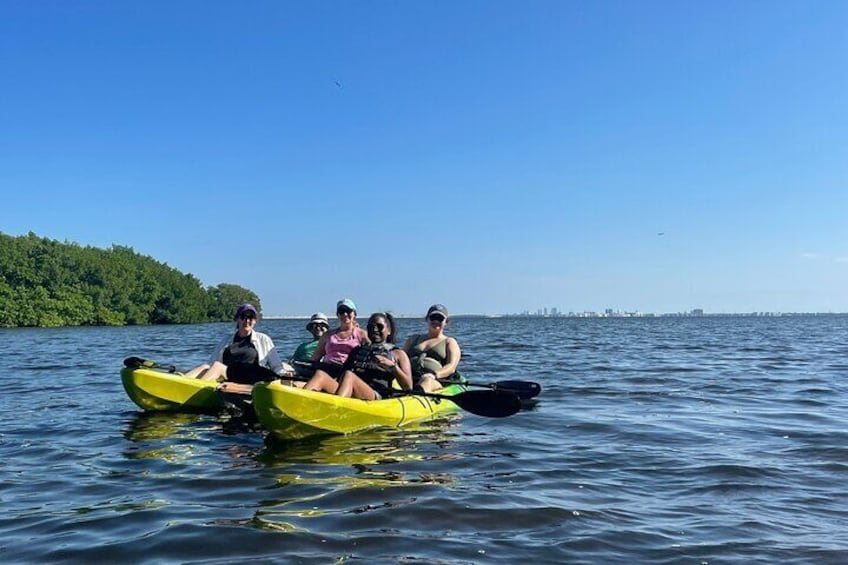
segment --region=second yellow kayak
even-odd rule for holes
[[[259,383],[253,387],[253,407],[264,428],[279,439],[297,439],[313,435],[330,434],[345,434],[373,428],[386,427],[395,428],[430,419],[459,410],[456,404],[447,399],[427,397],[416,395],[404,395],[386,399],[370,401],[341,397],[321,392],[308,391],[275,381],[270,383]],[[467,390],[463,385],[451,385],[438,391],[439,395],[449,396]]]

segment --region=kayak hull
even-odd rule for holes
[[[259,383],[253,387],[253,407],[263,427],[280,440],[297,439],[315,435],[346,434],[374,428],[396,428],[438,417],[459,410],[450,400],[412,395],[405,395],[382,400],[370,401],[341,397],[330,394],[305,390],[276,381],[271,383]],[[437,392],[441,395],[451,395],[467,390],[462,385],[451,385]]]
[[[177,411],[186,412],[190,411],[216,413],[223,408],[223,402],[216,390],[216,382],[186,377],[179,373],[171,373],[151,368],[123,368],[121,372],[121,380],[127,394],[132,401],[145,411]]]

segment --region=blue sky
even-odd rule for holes
[[[229,281],[255,290],[269,315],[332,311],[337,298],[350,295],[364,312],[386,308],[399,313],[421,313],[433,302],[444,302],[455,312],[495,314],[554,306],[563,310],[728,311],[848,311],[848,2],[244,2],[40,2],[6,0],[0,4],[0,232],[15,235],[28,233],[100,247],[122,244],[196,276],[207,286]]]

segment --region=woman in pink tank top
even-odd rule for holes
[[[339,322],[339,327],[325,334],[320,338],[319,343],[313,356],[313,361],[321,361],[321,366],[315,372],[310,382],[325,382],[326,378],[334,381],[342,375],[342,367],[350,352],[357,346],[370,343],[367,333],[356,324],[356,305],[351,299],[345,298],[338,302],[336,311]]]
[[[339,328],[331,332],[325,344],[325,352],[322,360],[326,363],[337,364],[343,364],[351,350],[362,343],[362,339],[358,332],[354,331],[344,332]],[[344,337],[345,333],[349,334]]]

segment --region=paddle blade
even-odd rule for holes
[[[450,400],[464,410],[480,416],[497,418],[510,416],[518,412],[521,408],[521,401],[514,393],[501,390],[474,390],[464,392],[451,396],[443,397]]]
[[[535,397],[539,395],[541,391],[541,386],[536,382],[517,380],[507,380],[493,383],[492,389],[497,390],[501,390],[513,393],[522,400],[527,400]]]
[[[143,368],[154,369],[171,373],[176,372],[176,367],[172,365],[166,365],[160,364],[154,361],[136,357],[129,357],[123,360],[124,365],[128,368],[134,369]]]
[[[146,362],[149,362],[143,358],[135,357],[127,357],[123,362],[125,367],[130,368],[134,368],[132,369],[143,367]]]

